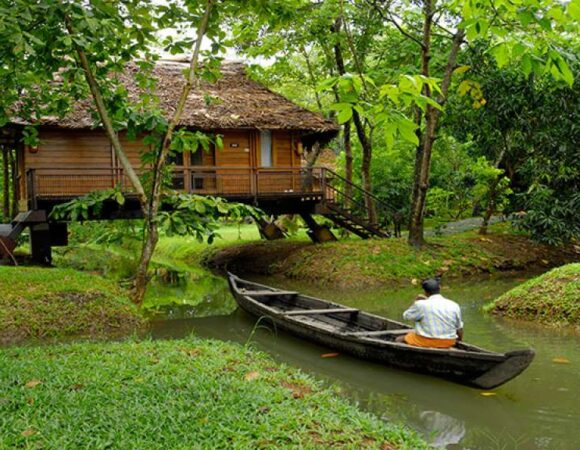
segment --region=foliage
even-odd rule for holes
[[[377,448],[394,445],[400,448],[427,449],[426,444],[410,431],[359,410],[302,372],[276,363],[263,353],[226,342],[190,338],[185,340],[65,345],[49,348],[3,350],[0,355],[0,396],[12,399],[0,405],[3,432],[0,441],[2,447],[35,446],[69,448],[103,448],[114,442],[118,448],[174,448],[186,446],[204,448],[330,448],[339,444],[351,448]],[[18,409],[19,415],[9,412]],[[128,415],[128,405],[133,405]]]
[[[58,220],[70,220],[74,221],[85,220],[99,216],[104,206],[106,201],[111,201],[115,203],[120,207],[124,205],[125,201],[125,197],[120,189],[117,188],[91,192],[86,195],[58,205],[51,211],[51,218]]]
[[[111,334],[116,335],[130,334],[142,326],[143,321],[135,307],[131,304],[126,295],[112,283],[94,275],[82,273],[71,269],[46,269],[22,267],[0,267],[0,344],[12,344],[32,339],[71,336],[80,336],[100,337]]]
[[[509,317],[534,321],[548,324],[567,325],[580,325],[580,302],[578,302],[578,292],[580,292],[580,264],[576,263],[559,267],[526,282],[507,292],[490,304],[486,306],[486,310]]]
[[[580,237],[580,192],[576,191],[568,197],[562,198],[553,190],[545,186],[538,186],[525,194],[524,212],[517,215],[515,224],[521,229],[526,230],[535,240],[552,245],[563,245]]]
[[[446,119],[446,128],[456,139],[471,142],[470,154],[473,159],[482,156],[500,166],[511,179],[510,187],[515,193],[510,195],[508,208],[513,212],[518,212],[520,226],[531,233],[534,238],[543,242],[558,244],[568,242],[578,236],[577,195],[580,177],[580,162],[577,156],[577,143],[580,139],[580,94],[578,82],[571,88],[544,77],[527,77],[509,68],[500,68],[478,51],[470,56],[470,62],[474,67],[474,72],[471,76],[479,82],[484,96],[487,100],[485,107],[475,111],[468,101],[457,97],[451,102]],[[578,67],[577,63],[570,67],[577,77]]]
[[[262,212],[252,206],[236,203],[230,203],[220,198],[178,193],[166,197],[163,201],[164,210],[159,214],[159,221],[161,228],[168,236],[175,235],[191,235],[196,237],[198,241],[202,241],[205,237],[210,245],[215,238],[215,231],[220,227],[218,220],[225,219],[235,222],[240,222],[251,216],[262,216]]]
[[[162,231],[169,236],[176,235],[189,235],[194,236],[200,241],[206,240],[211,244],[215,238],[215,232],[220,226],[219,220],[227,219],[233,222],[240,222],[249,216],[260,216],[264,214],[258,209],[248,205],[228,202],[220,198],[174,192],[163,197],[162,209],[157,218],[158,223]],[[70,220],[74,221],[87,220],[93,217],[97,217],[107,201],[115,201],[120,208],[125,204],[125,197],[119,189],[96,191],[57,206],[53,209],[52,218],[59,220]],[[95,242],[122,240],[123,234],[114,224],[107,227],[108,231],[95,238]],[[135,236],[136,227],[130,226],[131,235]]]
[[[510,179],[504,175],[504,170],[495,167],[487,161],[486,157],[479,157],[473,165],[472,170],[476,183],[473,189],[475,202],[481,206],[484,210],[491,207],[494,211],[502,211],[508,204],[508,196],[513,193],[510,187]]]

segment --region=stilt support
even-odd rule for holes
[[[40,265],[50,265],[52,261],[51,241],[50,232],[50,227],[48,223],[30,224],[30,240],[31,254],[33,262]]]
[[[274,240],[286,238],[285,237],[283,230],[274,223],[274,221],[269,222],[261,217],[254,217],[257,226],[261,237],[267,240]]]
[[[319,225],[310,214],[301,214],[302,218],[308,227],[307,233],[311,240],[315,243],[320,243],[336,241],[338,240],[331,230],[330,227],[323,225]]]

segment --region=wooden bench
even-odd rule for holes
[[[401,335],[406,334],[412,331],[412,329],[394,329],[390,330],[363,331],[355,332],[351,332],[343,333],[347,336],[366,337],[366,336],[371,337],[387,335]]]
[[[243,295],[252,296],[258,296],[279,295],[298,295],[298,292],[292,291],[270,291],[266,290],[256,291],[247,291],[243,290],[241,291]]]
[[[318,309],[300,310],[296,310],[284,312],[281,314],[285,316],[304,315],[327,314],[340,313],[355,313],[360,311],[354,308],[328,308],[326,309]]]

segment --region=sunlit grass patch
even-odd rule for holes
[[[556,268],[547,273],[526,282],[509,291],[485,307],[487,311],[519,319],[533,320],[549,324],[559,324],[580,326],[580,263],[575,263]]]
[[[425,448],[416,436],[399,426],[387,423],[356,408],[300,371],[275,363],[263,353],[233,344],[191,338],[181,341],[133,342],[101,344],[79,344],[29,349],[13,348],[0,353],[0,447],[90,448],[388,448],[389,443],[401,448]]]
[[[66,269],[23,267],[0,267],[0,344],[11,344],[31,339],[84,335],[94,337],[132,333],[143,325],[143,321],[136,307],[132,305],[126,294],[109,281],[98,276]]]

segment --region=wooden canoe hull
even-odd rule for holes
[[[318,323],[314,320],[307,320],[299,316],[286,316],[261,303],[249,295],[245,295],[238,285],[241,282],[264,289],[269,287],[244,281],[230,274],[229,281],[232,292],[239,306],[248,313],[256,317],[268,317],[277,327],[297,336],[350,355],[401,369],[438,377],[458,383],[482,389],[492,389],[514,378],[529,366],[534,357],[534,351],[529,349],[503,353],[495,353],[467,345],[468,351],[456,349],[425,349],[379,338],[351,336]],[[401,323],[364,313],[368,316],[380,318],[397,328],[411,328]],[[333,307],[338,304],[327,302]],[[310,299],[303,295],[302,299]]]

